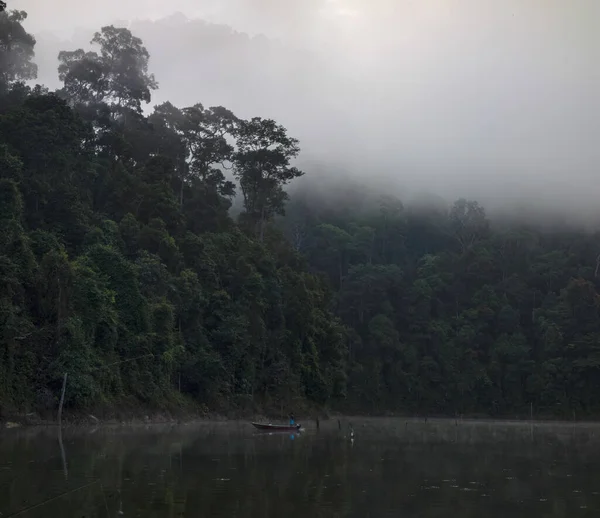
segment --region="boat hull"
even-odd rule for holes
[[[270,424],[254,423],[253,421],[252,425],[259,430],[268,431],[275,431],[290,432],[299,431],[301,427],[300,424],[289,426],[291,425],[276,425]]]

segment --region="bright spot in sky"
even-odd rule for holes
[[[355,18],[361,14],[359,9],[347,6],[342,0],[329,0],[325,3],[327,4],[321,11],[325,16],[330,17]]]

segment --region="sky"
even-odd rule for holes
[[[600,51],[600,3],[596,0],[221,0],[105,0],[99,3],[76,0],[8,0],[9,7],[29,12],[26,28],[38,36],[40,81],[56,87],[55,56],[59,50],[84,46],[98,27],[121,19],[144,39],[152,57],[150,65],[161,86],[154,100],[186,105],[200,101],[208,105],[225,105],[244,118],[256,115],[275,118],[301,140],[307,177],[344,172],[368,180],[376,177],[393,183],[399,194],[427,190],[450,198],[475,197],[490,205],[508,205],[515,201],[579,211],[595,211],[600,187]],[[178,12],[203,23],[172,19],[170,26],[160,19]]]

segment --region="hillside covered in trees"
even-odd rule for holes
[[[304,174],[293,166],[300,146],[278,122],[258,117],[243,121],[225,107],[157,105],[147,116],[143,111],[159,84],[149,70],[150,57],[142,41],[127,29],[108,26],[93,35],[94,51],[67,49],[59,54],[61,88],[55,92],[23,83],[36,78],[35,39],[22,27],[27,14],[11,10],[0,14],[0,411],[54,411],[64,372],[70,377],[66,404],[74,410],[128,407],[163,408],[190,404],[216,410],[255,411],[272,408],[327,407],[348,412],[505,415],[530,413],[567,417],[600,414],[599,236],[570,229],[553,230],[489,221],[478,203],[459,199],[451,208],[404,206],[398,198],[371,194],[368,189],[337,184],[325,193],[309,181],[288,196],[286,186]],[[235,195],[243,199],[243,211],[234,217],[230,209]]]

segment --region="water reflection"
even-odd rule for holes
[[[600,508],[600,472],[594,469],[600,459],[599,428],[593,426],[505,424],[435,421],[377,420],[353,420],[354,437],[335,421],[321,421],[319,431],[309,429],[301,434],[257,434],[245,423],[217,423],[176,427],[164,426],[63,432],[59,442],[55,430],[31,430],[6,433],[0,437],[0,516],[7,518],[23,510],[22,517],[229,517],[385,517],[389,516],[418,517],[573,517],[596,516]]]

